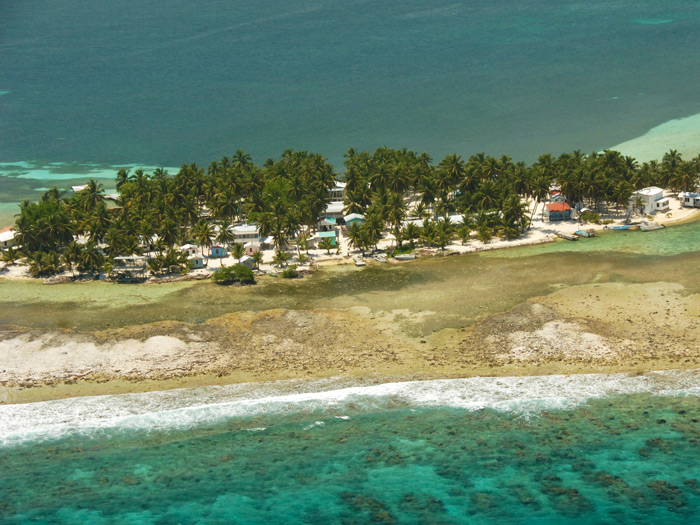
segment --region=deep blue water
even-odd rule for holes
[[[641,377],[593,376],[534,378],[492,378],[407,384],[307,395],[293,395],[242,400],[231,400],[229,391],[212,389],[58,401],[29,407],[2,407],[3,431],[4,446],[0,447],[0,503],[3,523],[492,523],[693,523],[700,514],[700,390],[696,373],[666,374]],[[32,409],[43,418],[19,431]]]
[[[650,1],[604,0],[557,2],[550,0],[411,0],[395,2],[364,0],[289,0],[192,2],[188,0],[143,2],[116,0],[110,2],[26,0],[0,3],[0,161],[131,163],[177,166],[185,162],[206,163],[243,147],[261,161],[290,147],[322,152],[340,168],[346,148],[372,149],[382,145],[427,150],[437,158],[454,151],[465,156],[480,151],[532,161],[539,153],[599,149],[635,137],[663,121],[700,112],[700,41],[700,7],[695,0]]]
[[[179,166],[193,161],[203,165],[244,148],[259,164],[289,148],[322,152],[341,173],[344,153],[351,147],[362,150],[385,146],[428,151],[436,160],[453,151],[466,157],[481,151],[498,156],[507,153],[517,160],[533,161],[541,152],[597,151],[631,139],[666,121],[700,112],[700,5],[694,0],[601,0],[558,2],[551,0],[413,0],[390,2],[376,0],[154,1],[21,0],[0,3],[0,228],[12,222],[18,201],[34,199],[53,184],[63,189],[99,177],[106,186],[121,166]]]

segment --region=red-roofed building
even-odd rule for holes
[[[15,228],[11,226],[0,230],[0,248],[5,249],[12,247],[14,247]]]
[[[570,207],[567,203],[561,202],[554,202],[546,204],[548,217],[549,221],[567,220],[571,220],[572,211]]]

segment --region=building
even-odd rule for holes
[[[250,241],[259,241],[260,236],[258,226],[253,224],[251,225],[245,224],[232,227],[231,230],[234,235],[234,242],[244,244]]]
[[[344,201],[345,197],[346,188],[347,184],[343,182],[336,182],[334,187],[328,190],[329,194],[332,201]]]
[[[214,258],[218,258],[225,257],[229,254],[228,253],[225,247],[218,245],[211,247],[209,257]]]
[[[14,241],[16,232],[14,227],[6,227],[0,231],[0,249],[6,249],[16,246]]]
[[[335,230],[334,231],[318,232],[311,241],[317,248],[321,241],[326,238],[331,240],[331,245],[335,247],[337,244],[337,234]]]
[[[182,246],[181,246],[180,250],[186,255],[189,257],[196,256],[198,250],[198,246],[193,244],[186,244]]]
[[[110,273],[119,280],[127,282],[129,281],[143,279],[147,276],[147,258],[143,256],[133,256],[119,256],[114,258],[114,262]]]
[[[190,265],[191,269],[200,269],[205,267],[203,257],[196,255],[192,256],[191,256],[187,259]]]
[[[319,221],[317,228],[319,231],[325,232],[329,231],[333,231],[337,226],[337,222],[336,218],[330,217],[326,217]]]
[[[550,202],[555,203],[565,203],[566,199],[564,195],[559,191],[554,191],[550,192]]]
[[[260,242],[255,241],[251,241],[244,244],[244,248],[245,252],[246,255],[251,256],[258,252],[260,252],[262,248]]]
[[[86,189],[89,186],[86,184],[82,185],[77,185],[71,186],[71,188],[72,192],[77,193]]]
[[[245,255],[240,260],[239,264],[244,265],[250,268],[251,269],[255,269],[257,266],[254,259],[252,257]]]
[[[679,193],[680,206],[687,207],[691,207],[695,208],[700,207],[700,193],[688,192],[683,192]]]
[[[642,213],[649,214],[666,211],[670,209],[670,199],[664,197],[664,193],[663,189],[656,187],[647,187],[633,193],[628,208],[631,209],[639,209]]]
[[[343,218],[344,203],[341,201],[334,201],[329,203],[324,213],[324,217],[328,217],[338,219]]]
[[[356,223],[361,226],[365,223],[365,219],[364,215],[356,213],[351,213],[351,214],[344,216],[344,221],[349,228],[352,224]]]
[[[546,204],[547,213],[549,221],[570,220],[571,219],[572,211],[569,205],[565,203],[556,202]]]

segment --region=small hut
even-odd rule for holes
[[[212,258],[219,258],[226,257],[228,254],[227,249],[224,247],[219,245],[215,245],[210,248],[210,253],[209,257]]]

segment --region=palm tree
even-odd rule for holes
[[[219,226],[219,230],[216,237],[216,241],[222,245],[226,249],[228,249],[229,245],[235,240],[235,236],[231,230],[231,225],[227,221],[223,221]],[[223,266],[223,256],[220,259],[220,266]]]
[[[259,270],[261,264],[263,264],[264,260],[263,252],[262,251],[258,251],[253,253],[252,258],[255,264],[257,269]]]
[[[434,241],[436,245],[441,249],[439,250],[444,250],[445,246],[451,242],[453,231],[452,226],[447,220],[438,222],[435,228]]]
[[[239,264],[241,259],[245,254],[245,249],[242,243],[234,243],[232,247],[231,254],[237,260]],[[259,253],[261,252],[256,252]]]
[[[71,272],[73,276],[75,275],[74,270],[75,266],[79,263],[82,253],[82,246],[73,240],[72,242],[68,244],[62,255],[62,259]]]
[[[457,230],[457,234],[459,237],[462,244],[463,245],[464,245],[469,241],[471,233],[471,230],[469,226],[465,224],[462,224]]]
[[[82,211],[92,211],[104,202],[104,191],[103,186],[95,181],[94,179],[90,179],[85,189],[79,192],[79,198],[81,205]]]
[[[204,256],[204,248],[210,249],[212,245],[212,241],[215,236],[215,232],[213,226],[209,223],[201,219],[192,230],[191,233],[196,241],[200,244],[203,258]]]
[[[281,250],[277,250],[273,258],[273,262],[279,266],[281,267],[286,266],[287,262],[291,258],[290,254],[286,252]]]
[[[404,226],[402,234],[403,239],[409,242],[411,249],[413,249],[415,245],[415,241],[421,237],[421,233],[420,229],[417,225],[412,222],[410,222]]]
[[[12,265],[22,258],[22,253],[17,249],[13,247],[10,247],[6,250],[0,250],[0,259],[6,264]]]
[[[330,251],[333,247],[333,243],[332,239],[328,238],[324,238],[320,240],[319,244],[319,248],[327,250],[327,255],[330,255]]]

